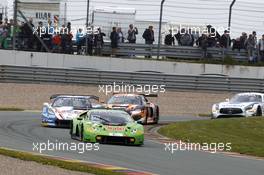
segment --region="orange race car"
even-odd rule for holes
[[[146,124],[150,123],[155,124],[157,124],[159,120],[159,106],[149,101],[146,97],[158,97],[157,94],[151,94],[147,95],[143,94],[115,94],[107,101],[106,106],[107,108],[124,110],[130,114],[134,120],[140,122],[138,123]]]

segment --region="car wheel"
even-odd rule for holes
[[[77,125],[75,134],[78,138],[80,136],[79,131],[79,127]]]
[[[149,112],[149,108],[146,108],[146,114],[145,119],[143,124],[148,124],[148,120]]]
[[[83,132],[84,132],[83,125],[81,127],[80,136],[80,140],[83,141],[84,141],[83,136],[84,135]]]
[[[159,107],[156,107],[156,115],[154,120],[154,124],[158,124],[159,118]]]
[[[70,125],[70,133],[72,139],[73,137],[73,122],[71,120]]]
[[[258,107],[257,111],[256,116],[262,116],[262,111],[260,107]]]

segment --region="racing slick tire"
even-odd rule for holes
[[[74,138],[73,133],[73,122],[71,120],[70,125],[70,134],[71,138]]]
[[[258,117],[262,116],[262,111],[260,107],[258,107],[257,110],[256,116]]]
[[[83,134],[84,136],[83,132],[84,134],[84,129],[82,124],[80,132],[80,141],[84,141]]]
[[[159,120],[159,107],[157,105],[156,110],[156,115],[154,119],[154,124],[158,124]]]
[[[146,114],[145,119],[143,123],[145,125],[149,124],[148,123],[148,118],[150,111],[149,113],[149,108],[146,108]]]

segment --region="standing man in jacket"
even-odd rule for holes
[[[106,36],[105,33],[102,32],[100,27],[99,29],[98,27],[98,31],[95,36],[94,41],[95,49],[95,53],[97,56],[101,56],[102,54],[102,50],[104,43],[104,38],[102,37]]]
[[[155,40],[154,37],[154,33],[153,26],[149,26],[149,28],[145,30],[142,36],[145,40],[145,44],[153,44]]]
[[[259,40],[258,45],[258,49],[260,57],[260,61],[264,62],[264,35],[261,36],[263,37]]]
[[[165,45],[170,46],[174,46],[175,44],[175,39],[173,35],[172,36],[172,31],[170,28],[169,32],[170,33],[165,36],[165,40],[164,41]]]
[[[155,40],[154,37],[154,33],[153,26],[149,26],[149,28],[145,30],[142,36],[145,40],[145,44],[151,45],[153,44]],[[148,55],[144,57],[148,58],[151,58],[151,54],[150,51],[151,53],[151,48],[145,50],[150,53],[146,54]]]
[[[119,36],[117,32],[117,28],[115,27],[113,27],[112,30],[110,37],[111,43],[112,52],[112,56],[116,56],[116,54],[118,46]]]

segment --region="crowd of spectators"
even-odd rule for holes
[[[73,46],[76,45],[76,54],[83,54],[86,52],[90,55],[102,55],[102,51],[104,44],[104,38],[106,34],[102,32],[100,28],[97,28],[95,34],[94,32],[85,34],[82,29],[78,29],[74,41],[74,37],[71,31],[71,23],[67,23],[67,25],[62,25],[59,31],[55,29],[51,21],[48,21],[48,25],[44,26],[42,22],[39,22],[37,26],[35,26],[32,19],[29,19],[28,23],[22,23],[14,28],[14,21],[5,19],[4,21],[0,21],[0,48],[9,48],[15,35],[17,39],[16,49],[27,50],[46,51],[48,50],[57,53],[73,54],[74,52]],[[251,62],[264,61],[264,35],[258,41],[257,36],[255,31],[248,35],[244,33],[239,37],[235,39],[231,39],[228,31],[224,31],[223,35],[221,35],[217,32],[212,30],[212,26],[207,26],[208,30],[214,33],[214,35],[208,34],[202,34],[198,37],[190,30],[183,29],[174,35],[172,30],[169,30],[164,39],[164,44],[168,46],[172,46],[176,45],[188,47],[200,47],[203,52],[203,57],[206,58],[211,57],[206,50],[211,47],[218,48],[223,48],[224,53],[229,48],[240,51],[242,50],[246,50],[248,54],[248,61]],[[112,50],[112,55],[116,54],[119,44],[125,42],[133,44],[137,42],[137,36],[139,33],[137,28],[131,24],[127,27],[130,28],[124,34],[120,27],[113,27],[110,37]],[[149,26],[143,33],[142,37],[145,41],[145,44],[150,45],[154,43],[155,39],[153,26]],[[83,48],[87,45],[87,49]]]
[[[203,57],[205,58],[210,57],[210,56],[207,51],[208,48],[222,48],[224,53],[228,48],[231,48],[234,52],[236,49],[239,53],[242,49],[246,51],[248,55],[248,61],[252,63],[260,61],[264,62],[264,35],[262,35],[262,38],[258,40],[257,38],[257,34],[254,30],[251,35],[250,33],[249,36],[247,33],[243,32],[241,36],[235,39],[231,39],[229,33],[229,31],[225,30],[223,34],[224,35],[221,35],[217,32],[211,30],[211,26],[208,26],[208,31],[210,31],[214,34],[206,33],[208,34],[203,34],[196,39],[196,36],[189,30],[190,31],[185,31],[185,29],[181,29],[183,30],[174,35],[172,34],[172,30],[169,30],[168,34],[165,36],[165,40],[164,41],[165,45],[171,46],[176,45],[176,41],[177,41],[177,45],[182,46],[188,46],[192,47],[196,46],[201,48],[203,52]]]

